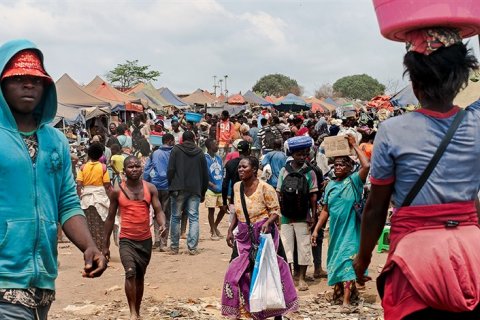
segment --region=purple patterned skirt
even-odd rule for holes
[[[222,315],[236,319],[246,315],[244,313],[256,320],[260,320],[282,315],[298,310],[298,298],[289,267],[286,261],[279,256],[277,256],[283,290],[286,305],[285,309],[266,310],[254,313],[249,313],[249,297],[251,274],[249,267],[249,252],[251,245],[250,238],[248,232],[248,227],[246,223],[238,222],[238,233],[236,237],[236,243],[239,255],[230,264],[226,273],[222,293]],[[260,231],[266,219],[254,224],[254,230],[255,238],[258,242]],[[272,234],[276,250],[278,250],[279,238],[279,233],[275,224],[273,235]]]

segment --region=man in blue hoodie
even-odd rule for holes
[[[167,169],[171,151],[175,143],[175,139],[173,135],[167,132],[162,138],[163,145],[153,152],[150,158],[147,160],[144,171],[144,180],[153,184],[157,187],[160,202],[165,214],[166,220],[165,228],[168,231],[170,224],[171,210],[170,199],[170,195],[168,190],[169,186],[167,175]],[[168,232],[160,233],[160,227],[154,219],[154,240],[153,248],[162,252],[166,250],[168,237]]]
[[[66,137],[61,132],[49,125],[55,116],[57,108],[55,84],[44,68],[42,54],[32,42],[25,40],[15,40],[7,43],[0,47],[1,86],[0,101],[0,140],[2,144],[0,151],[0,174],[2,178],[0,185],[0,286],[0,319],[44,320],[55,297],[55,280],[57,276],[57,225],[60,223],[66,236],[84,253],[85,266],[83,272],[83,277],[96,277],[101,275],[106,268],[107,261],[96,246],[89,232],[77,194],[72,172],[69,147]]]

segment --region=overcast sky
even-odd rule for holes
[[[213,75],[221,76],[228,75],[228,88],[231,93],[249,90],[264,74],[281,73],[296,79],[305,89],[306,95],[313,95],[315,90],[324,83],[333,83],[342,76],[366,73],[385,83],[406,83],[402,78],[402,57],[405,51],[403,44],[386,40],[380,34],[371,0],[173,0],[150,1],[142,0],[44,0],[29,1],[17,0],[2,0],[0,4],[0,42],[16,38],[27,38],[35,42],[44,53],[47,71],[56,79],[66,72],[79,83],[87,83],[97,75],[103,76],[118,64],[135,59],[163,73],[155,85],[168,87],[178,93],[188,93],[200,88],[212,91]]]

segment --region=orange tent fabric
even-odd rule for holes
[[[202,105],[207,104],[211,104],[215,103],[216,99],[213,95],[206,91],[199,89],[197,89],[197,90],[188,96],[181,99],[186,103],[189,104],[197,104]]]
[[[102,98],[110,102],[114,106],[118,104],[124,104],[127,102],[139,102],[139,99],[124,93],[114,88],[109,84],[99,77],[97,76],[87,85],[85,86],[85,90],[90,93]]]
[[[228,98],[227,103],[230,104],[245,104],[246,102],[243,96],[239,94],[237,94]]]
[[[373,98],[368,102],[367,106],[371,108],[382,109],[386,109],[393,112],[394,108],[390,101],[390,96],[377,96]]]
[[[314,112],[323,112],[321,113],[325,112],[325,109],[318,103],[311,103],[311,111]]]

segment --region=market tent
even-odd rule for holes
[[[454,100],[454,104],[457,105],[461,107],[466,107],[468,106],[474,102],[480,99],[480,82],[478,81],[474,81],[470,80],[469,79],[468,86],[460,92]]]
[[[324,113],[328,111],[327,109],[322,107],[321,104],[317,103],[311,103],[311,111],[313,112],[317,112]]]
[[[291,93],[286,96],[286,97],[279,101],[274,104],[274,108],[280,111],[294,111],[310,110],[312,105],[306,102],[301,98]]]
[[[82,108],[69,107],[69,106],[59,103],[57,105],[57,110],[56,115],[54,119],[51,124],[55,125],[61,121],[63,121],[67,125],[73,125],[73,124],[85,122],[85,120],[82,114]]]
[[[68,74],[64,74],[61,78],[57,80],[56,84],[57,96],[58,102],[66,106],[87,107],[94,107],[98,106],[103,107],[110,107],[111,105],[109,102],[88,92],[74,81]]]
[[[236,94],[231,96],[230,96],[227,101],[228,104],[231,104],[242,105],[247,103],[244,97],[240,94]]]
[[[219,103],[225,103],[227,100],[226,96],[223,93],[221,94],[216,98],[216,102]]]
[[[200,89],[197,89],[196,91],[184,98],[182,100],[187,103],[193,105],[193,104],[202,105],[211,105],[215,103],[216,99],[216,97],[215,97],[208,92]]]
[[[395,107],[405,107],[409,105],[417,105],[420,103],[419,102],[415,95],[411,84],[409,84],[397,93],[393,95],[390,99],[391,104]]]
[[[127,103],[134,103],[140,105],[142,104],[142,101],[138,98],[122,92],[116,89],[102,79],[97,75],[91,82],[84,87],[85,90],[90,93],[107,101],[109,101],[112,106],[123,105]]]
[[[84,108],[85,112],[85,120],[89,120],[97,117],[110,114],[110,109],[105,107],[91,107],[89,108]]]
[[[218,114],[225,110],[229,112],[230,116],[236,115],[242,111],[245,111],[247,108],[247,104],[241,105],[236,104],[232,104],[222,103],[224,104],[217,105],[214,107],[207,107],[207,112],[213,115]]]
[[[177,96],[168,88],[167,87],[163,87],[158,89],[159,94],[166,100],[169,104],[170,105],[181,108],[185,108],[189,105],[183,101]]]
[[[384,95],[382,96],[377,96],[373,98],[368,102],[367,106],[371,108],[374,108],[378,110],[382,109],[386,109],[390,111],[391,113],[394,109],[394,107],[392,103],[391,104],[391,100],[390,96]]]
[[[339,104],[330,97],[327,98],[323,100],[325,101],[325,102],[335,107],[336,108],[340,106],[340,104]]]
[[[305,99],[304,98],[305,102],[310,103],[312,104],[312,108],[311,111],[316,112],[317,110],[321,112],[332,112],[335,111],[335,107],[332,105],[327,103],[323,100],[319,99],[315,97],[310,97]]]
[[[331,104],[324,100],[319,99],[321,100],[318,103],[320,104],[329,111],[332,112],[334,112],[336,108],[336,106]]]
[[[159,111],[164,109],[164,107],[171,105],[158,91],[150,82],[145,83],[141,83],[132,88],[125,93],[133,95],[136,97],[146,100],[149,107]]]
[[[243,95],[243,96],[246,101],[251,104],[255,105],[268,106],[272,105],[272,102],[270,102],[254,93],[253,91],[249,90]]]

